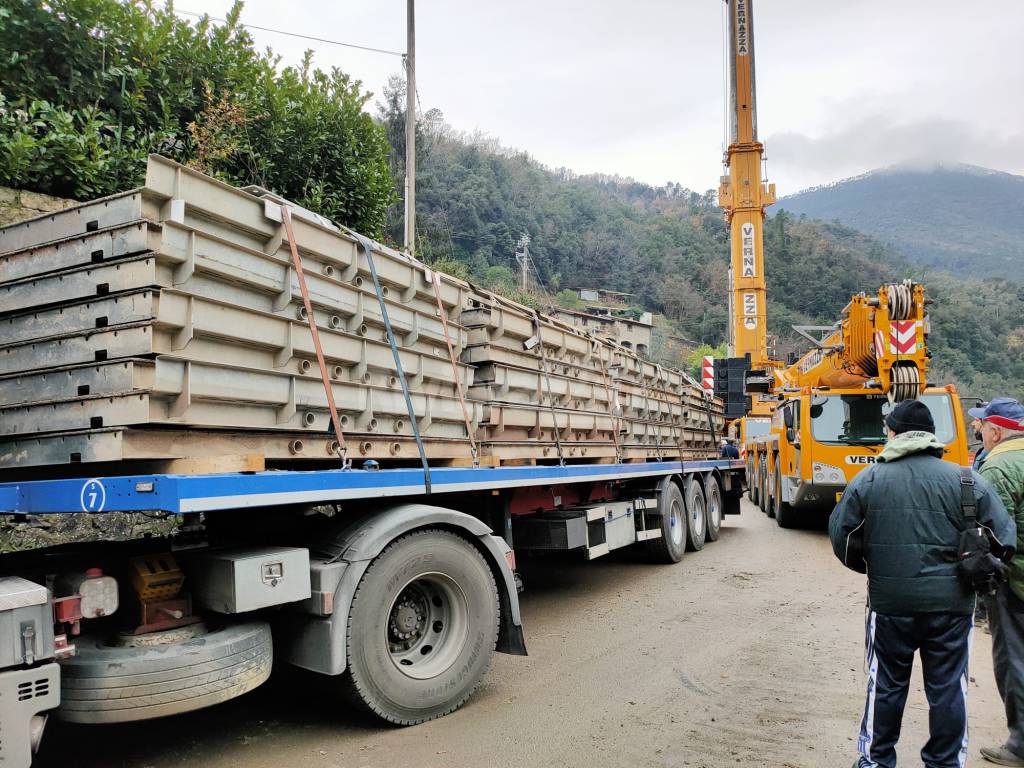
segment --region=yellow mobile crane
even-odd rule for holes
[[[731,230],[729,359],[715,361],[715,389],[726,402],[726,417],[735,419],[731,427],[743,447],[751,499],[785,528],[795,523],[797,508],[819,506],[830,509],[854,474],[875,461],[886,440],[884,418],[894,402],[918,396],[932,411],[938,438],[947,445],[945,459],[962,464],[967,462],[967,444],[961,408],[954,387],[927,388],[927,319],[923,286],[909,282],[884,286],[874,295],[854,295],[836,326],[796,329],[814,344],[813,349],[787,367],[769,357],[767,341],[763,233],[766,206],[776,202],[775,187],[762,181],[763,146],[757,137],[753,10],[751,0],[725,0],[729,21],[730,141],[725,160],[728,172],[722,179],[718,196]]]

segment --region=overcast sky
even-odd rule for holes
[[[447,121],[459,130],[481,130],[551,166],[628,176],[654,184],[676,181],[698,191],[718,186],[723,132],[723,41],[722,0],[419,0],[417,7],[417,78],[422,108],[441,108]],[[755,0],[760,138],[765,142],[769,174],[783,195],[895,163],[940,161],[970,163],[1024,175],[1024,47],[1011,5],[957,0]],[[252,24],[398,51],[405,49],[405,1],[395,0],[247,0],[242,20]],[[378,95],[389,75],[401,73],[400,58],[252,31],[259,45],[269,45],[291,64],[310,46],[320,67],[340,66]],[[223,16],[231,0],[179,0],[178,9]]]

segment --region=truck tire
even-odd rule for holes
[[[789,503],[782,501],[781,482],[781,470],[777,465],[775,475],[775,495],[773,500],[775,520],[779,527],[784,528],[792,528],[798,526],[798,513]]]
[[[748,460],[747,472],[748,496],[751,503],[755,505],[759,505],[758,486],[758,475],[755,469],[755,460],[752,458]]]
[[[766,461],[763,456],[759,459],[758,481],[759,485],[758,490],[758,506],[762,512],[769,515],[768,500],[767,471]]]
[[[227,625],[173,642],[131,647],[107,645],[104,638],[83,636],[75,639],[76,655],[61,661],[62,704],[55,714],[62,720],[76,723],[101,724],[137,721],[192,711],[232,699],[257,687],[269,678],[273,656],[270,626],[263,621]]]
[[[705,495],[699,482],[692,478],[687,481],[685,493],[687,529],[687,550],[698,551],[702,549],[706,541],[707,523],[707,512]]]
[[[710,475],[707,479],[705,488],[707,525],[706,536],[707,541],[713,542],[719,539],[723,517],[724,509],[722,492],[717,479],[714,475]]]
[[[347,669],[342,682],[352,704],[392,724],[411,725],[442,717],[459,708],[469,698],[489,668],[499,630],[499,598],[492,571],[478,550],[471,543],[449,531],[425,528],[402,536],[387,546],[370,565],[360,582],[353,599],[347,625]]]
[[[658,562],[672,564],[680,561],[686,550],[686,509],[682,493],[677,484],[667,477],[660,484],[658,492],[658,510],[661,520],[661,537],[646,542],[647,549]]]

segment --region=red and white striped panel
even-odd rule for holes
[[[890,326],[890,350],[892,354],[903,355],[911,354],[915,351],[917,344],[917,323],[913,320],[907,321],[893,321]]]
[[[704,356],[702,362],[701,385],[704,390],[709,392],[713,392],[714,386],[714,377],[713,356]]]

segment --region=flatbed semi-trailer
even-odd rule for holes
[[[353,703],[392,723],[408,725],[443,716],[464,704],[486,672],[493,652],[527,653],[517,597],[522,585],[515,571],[516,554],[575,551],[590,560],[625,546],[643,544],[657,562],[674,563],[718,537],[723,515],[737,513],[746,478],[743,461],[711,459],[636,463],[379,469],[373,461],[358,469],[182,475],[152,474],[0,482],[0,515],[26,527],[72,515],[119,515],[169,519],[174,530],[164,537],[87,540],[0,555],[0,763],[29,766],[49,714],[77,724],[129,722],[194,710],[239,696],[266,681],[274,660],[336,677]]]

